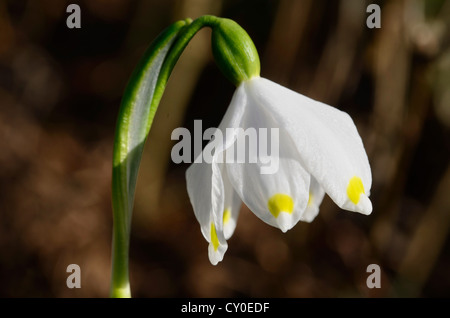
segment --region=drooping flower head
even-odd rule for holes
[[[214,135],[211,142],[215,143],[214,151],[211,162],[193,163],[186,172],[188,195],[205,239],[209,242],[208,253],[211,263],[215,265],[222,260],[227,248],[227,241],[234,232],[242,202],[263,221],[286,232],[299,221],[311,222],[319,212],[319,207],[326,193],[340,208],[368,215],[373,211],[369,197],[372,180],[369,162],[361,139],[354,123],[348,114],[335,108],[292,91],[260,76],[259,58],[255,47],[249,36],[241,27],[231,20],[223,19],[212,28],[212,43],[214,56],[220,68],[237,87],[226,113],[217,130],[232,133]],[[256,132],[271,130],[277,132],[278,140],[262,138],[263,142],[277,143],[277,153],[268,153],[247,149],[244,160],[236,160],[235,152],[239,145],[245,144],[246,132],[249,128]],[[261,173],[268,158],[278,162],[278,169],[269,173]]]

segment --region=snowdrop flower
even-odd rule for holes
[[[347,113],[297,93],[259,76],[259,58],[250,37],[235,23],[227,19],[227,24],[213,28],[212,41],[214,56],[222,70],[237,86],[231,102],[218,129],[223,132],[230,128],[279,128],[279,168],[274,174],[260,174],[261,161],[228,162],[225,157],[241,137],[238,133],[225,135],[224,141],[218,143],[211,162],[193,163],[186,172],[188,194],[203,235],[209,243],[208,252],[210,262],[215,265],[222,260],[227,248],[227,241],[234,232],[242,202],[263,221],[286,232],[299,221],[311,222],[319,212],[319,207],[326,193],[340,208],[368,215],[373,211],[369,197],[372,179],[369,162],[362,141],[352,120]],[[259,155],[251,152],[250,157]]]

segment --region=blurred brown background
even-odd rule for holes
[[[115,0],[66,1],[56,0],[0,0],[0,297],[108,297],[112,216],[110,192],[113,134],[122,92],[133,69],[147,46],[165,27],[176,20],[210,14],[231,18],[243,26],[253,39],[260,54],[263,76],[311,97],[340,108],[352,116],[365,143],[373,173],[372,200],[375,210],[369,217],[341,210],[326,196],[317,220],[310,224],[300,223],[286,234],[265,224],[244,207],[224,261],[215,267],[208,262],[207,247],[187,197],[184,174],[187,165],[174,165],[170,159],[172,129],[180,126],[192,128],[194,119],[203,119],[203,128],[217,127],[235,89],[220,73],[211,56],[208,30],[202,30],[184,52],[171,77],[146,146],[139,176],[133,220],[130,257],[132,293],[136,297],[348,297],[450,297],[450,194],[450,88],[450,0],[358,1],[239,0],[137,1]],[[381,29],[366,28],[366,6],[372,2],[381,5]],[[82,289],[66,288],[66,267],[73,263],[81,265]],[[68,29],[66,8],[72,2],[81,6],[82,29]],[[374,262],[382,268],[381,289],[368,289],[366,267]]]

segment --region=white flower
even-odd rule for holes
[[[279,170],[272,174],[260,174],[261,161],[255,163],[240,163],[223,160],[239,138],[239,134],[226,134],[224,141],[219,143],[215,150],[211,163],[193,163],[186,172],[187,188],[191,203],[205,239],[209,242],[209,260],[215,265],[222,260],[227,247],[227,241],[235,229],[241,203],[244,202],[252,212],[265,222],[280,229],[284,232],[290,229],[299,221],[311,222],[319,212],[319,207],[326,192],[341,209],[358,212],[368,215],[372,212],[372,205],[369,197],[372,179],[370,167],[362,141],[352,120],[346,113],[292,91],[266,79],[256,76],[239,84],[228,109],[218,129],[223,132],[228,128],[279,128]],[[250,152],[249,157],[259,155]]]

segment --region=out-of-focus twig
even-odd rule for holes
[[[372,152],[374,156],[374,170],[382,171],[386,173],[377,173],[374,182],[381,188],[386,189],[381,192],[377,209],[376,221],[372,229],[372,237],[377,247],[384,255],[385,259],[393,268],[397,268],[397,263],[401,260],[406,240],[401,238],[408,234],[400,230],[397,223],[409,173],[410,165],[419,141],[423,133],[423,126],[431,105],[432,95],[427,76],[431,63],[425,60],[421,63],[412,64],[411,60],[414,48],[418,48],[414,43],[415,39],[411,30],[418,20],[406,14],[404,21],[391,31],[391,36],[386,36],[384,41],[388,43],[380,43],[380,59],[384,66],[377,74],[377,98],[375,108],[374,132],[377,136],[377,141]],[[385,10],[388,14],[398,10],[398,14],[407,13],[412,7],[405,8],[396,3],[397,7],[391,7],[393,11]],[[395,30],[400,30],[404,30],[395,37]],[[381,55],[383,47],[387,50]],[[412,1],[410,5],[419,3]],[[425,14],[422,7],[421,14]],[[396,41],[390,43],[390,49],[388,41]]]
[[[358,52],[357,47],[365,26],[365,6],[363,1],[352,2],[346,1],[340,1],[338,20],[335,32],[331,34],[320,58],[316,72],[311,84],[309,95],[320,99],[325,102],[334,103],[338,100],[343,90],[345,84],[349,82],[359,72],[352,72],[352,67],[355,58]]]
[[[372,237],[379,250],[384,250],[391,239],[392,228],[398,206],[398,195],[404,180],[399,178],[395,181],[402,155],[402,128],[405,120],[407,91],[410,72],[410,63],[411,55],[409,47],[404,36],[405,30],[404,20],[400,18],[404,13],[404,1],[388,2],[383,8],[382,27],[372,49],[375,81],[375,95],[373,119],[373,143],[368,155],[373,159],[371,163],[373,171],[379,172],[373,175],[374,188],[385,189],[379,193],[380,198],[378,205],[374,207],[376,221],[372,229]],[[404,170],[404,166],[400,171]]]
[[[408,285],[403,289],[411,294],[406,296],[416,297],[419,296],[420,290],[426,282],[439,256],[449,232],[450,226],[450,197],[447,192],[450,188],[450,164],[442,178],[430,204],[417,227],[409,243],[405,256],[400,264],[398,272],[398,283]]]
[[[271,79],[279,83],[287,85],[289,82],[289,76],[292,75],[292,70],[295,64],[297,54],[305,34],[306,27],[310,21],[307,17],[310,13],[312,2],[311,0],[305,0],[301,1],[295,0],[281,0],[279,4],[275,18],[263,57],[264,61],[262,71],[264,74],[268,73]]]

